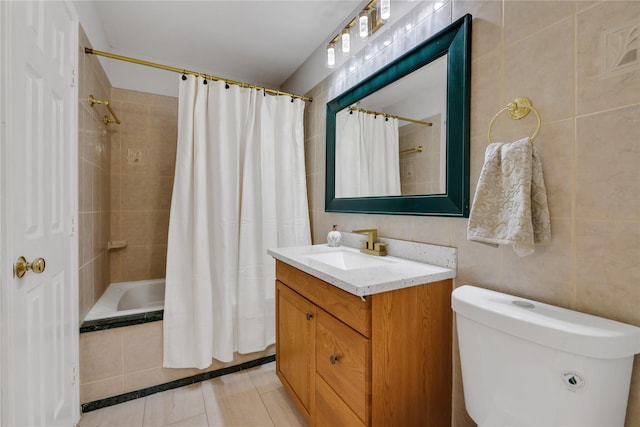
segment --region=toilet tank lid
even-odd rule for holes
[[[640,328],[635,326],[531,300],[468,285],[463,285],[452,292],[452,308],[457,314],[508,334],[559,350],[587,357],[609,359],[628,357],[640,352]]]

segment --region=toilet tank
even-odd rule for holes
[[[479,426],[532,427],[571,426],[588,427],[624,427],[634,354],[640,353],[640,328],[630,325],[530,300],[466,285],[453,290],[452,306],[456,316],[465,401],[468,413]]]

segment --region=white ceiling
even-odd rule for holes
[[[301,66],[317,48],[325,43],[366,4],[366,0],[318,0],[258,1],[239,0],[231,1],[209,0],[205,1],[93,1],[93,20],[102,26],[103,34],[99,37],[92,37],[97,29],[85,28],[95,49],[150,61],[277,89]],[[144,87],[144,83],[132,83],[141,66],[108,59],[101,59],[113,86],[132,89],[154,91]],[[83,27],[90,24],[83,22]]]

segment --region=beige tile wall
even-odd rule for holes
[[[84,403],[161,384],[229,366],[234,366],[249,361],[275,354],[275,346],[268,347],[265,351],[242,355],[235,353],[233,362],[224,363],[213,360],[212,365],[203,370],[193,369],[167,369],[162,367],[163,331],[162,333],[163,321],[159,321],[133,326],[80,334],[80,402]]]
[[[552,220],[553,241],[526,258],[518,258],[511,248],[492,248],[466,240],[466,219],[324,213],[325,105],[331,76],[308,94],[315,100],[306,107],[306,158],[310,212],[315,243],[325,242],[327,232],[334,223],[345,229],[377,227],[382,236],[458,247],[457,285],[470,283],[606,317],[640,326],[640,207],[640,52],[631,53],[626,64],[617,67],[613,59],[622,57],[618,52],[624,32],[640,26],[640,2],[534,1],[454,1],[450,10],[454,20],[468,12],[473,15],[472,48],[471,152],[471,198],[483,163],[488,123],[494,114],[516,96],[530,97],[542,116],[542,127],[536,143],[541,152]],[[533,132],[535,124],[532,117],[518,122],[498,119],[493,135],[497,140],[510,141]],[[474,426],[465,411],[457,348],[454,366],[454,426]],[[636,356],[626,426],[640,425],[640,357]]]
[[[113,125],[106,125],[99,120],[106,114],[106,109],[99,105],[90,106],[88,99],[91,94],[98,99],[105,100],[109,99],[111,85],[96,57],[84,54],[83,48],[90,45],[84,32],[80,28],[79,79],[79,126],[78,130],[79,162],[79,217],[78,221],[79,239],[79,317],[80,323],[109,283],[110,262],[107,247],[110,231],[110,159],[111,155],[110,132]]]
[[[111,282],[132,281],[165,277],[167,238],[176,153],[178,106],[177,98],[116,88],[111,88],[111,95],[114,108],[120,113],[122,124],[115,128],[111,136],[111,240],[127,240],[127,248],[111,251]]]

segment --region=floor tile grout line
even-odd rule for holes
[[[252,377],[251,380],[258,395],[261,401],[264,408],[268,415],[270,420],[273,427],[277,427],[275,421],[271,412],[269,409],[269,407],[264,400],[263,395],[264,394],[260,392],[257,387],[253,381]]]
[[[204,416],[207,421],[207,426],[209,426],[209,422],[208,418],[207,407],[205,400],[204,394],[202,386],[203,382],[200,382],[199,384],[198,382],[201,399],[203,411]]]
[[[146,409],[148,401],[147,397],[142,397],[143,401],[142,410],[142,420],[141,427],[145,427]]]

